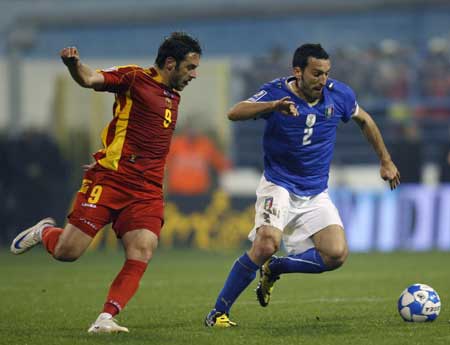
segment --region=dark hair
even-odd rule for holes
[[[293,59],[293,67],[300,67],[300,69],[304,70],[308,63],[308,58],[313,57],[317,59],[329,59],[329,55],[323,48],[320,44],[313,44],[309,43],[301,46],[297,48],[294,54]]]
[[[160,68],[163,68],[166,60],[169,57],[173,57],[176,61],[178,67],[180,62],[184,60],[186,55],[193,52],[201,55],[202,51],[199,42],[186,33],[182,32],[173,32],[170,36],[165,38],[165,39],[159,47],[157,56],[155,60],[156,65]]]

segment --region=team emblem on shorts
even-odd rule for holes
[[[268,211],[269,210],[272,208],[273,204],[273,197],[269,197],[264,200],[264,210]]]
[[[265,220],[266,218],[266,214],[270,214],[275,216],[278,217],[280,216],[280,211],[273,207],[273,197],[269,197],[264,200],[264,210],[267,212],[264,212]],[[267,223],[267,220],[266,221]]]

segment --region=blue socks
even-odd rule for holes
[[[242,292],[256,277],[256,272],[260,267],[252,262],[246,253],[245,253],[236,260],[220,293],[216,301],[215,308],[217,311],[229,314],[231,307]],[[296,272],[307,273],[319,273],[330,270],[323,261],[319,253],[314,247],[302,253],[285,257],[276,258],[271,262],[270,267],[272,274],[277,275],[285,273],[292,273]]]
[[[253,262],[252,262],[246,253],[245,253],[236,260],[218,297],[215,305],[215,309],[220,312],[229,313],[231,307],[237,298],[254,279],[256,276],[256,272],[260,267]]]
[[[323,260],[318,251],[314,248],[311,248],[306,251],[302,253],[274,259],[270,264],[269,267],[273,275],[277,275],[285,273],[293,273],[297,272],[306,273],[319,273],[330,270],[325,264]]]

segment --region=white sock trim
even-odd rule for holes
[[[100,313],[97,319],[97,321],[99,321],[107,319],[112,319],[112,315],[109,313],[103,312],[101,313]]]

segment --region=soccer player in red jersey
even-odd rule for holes
[[[134,65],[95,71],[81,62],[77,47],[64,48],[60,53],[63,62],[67,67],[73,79],[82,87],[115,93],[114,117],[102,133],[103,149],[94,154],[95,163],[86,171],[72,211],[68,217],[68,223],[64,229],[57,228],[53,219],[47,218],[20,233],[11,243],[11,251],[15,254],[21,254],[40,242],[55,259],[62,261],[74,261],[82,255],[98,232],[109,222],[123,243],[126,256],[125,264],[111,285],[103,310],[87,332],[94,333],[128,332],[128,329],[117,324],[113,317],[121,311],[136,292],[142,277],[157,245],[163,221],[163,198],[162,185],[165,162],[176,123],[181,91],[196,77],[202,51],[198,41],[183,32],[174,32],[160,44],[154,66],[147,69]]]

